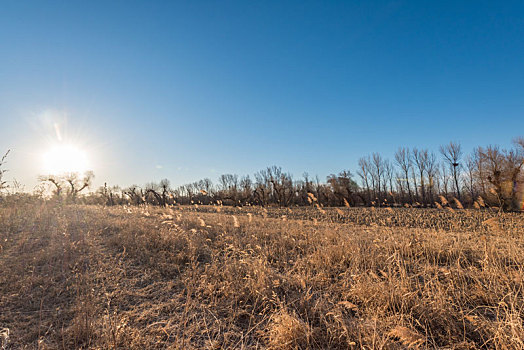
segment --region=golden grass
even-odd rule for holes
[[[325,208],[265,209],[253,207],[243,209],[196,206],[163,208],[151,207],[133,207],[57,206],[49,203],[0,208],[0,340],[12,348],[68,349],[75,348],[106,349],[222,349],[403,349],[407,348],[486,349],[524,349],[524,243],[522,215],[493,213],[485,210],[391,209]]]

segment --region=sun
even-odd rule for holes
[[[83,150],[72,144],[60,144],[54,146],[44,153],[42,158],[43,164],[43,169],[46,174],[50,174],[57,175],[67,173],[74,173],[76,172],[81,173],[88,170],[89,164],[87,153]]]

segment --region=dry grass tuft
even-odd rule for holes
[[[498,218],[494,217],[481,222],[485,225],[492,231],[495,232],[500,232],[501,230],[500,224]]]
[[[402,326],[396,326],[389,332],[389,336],[393,337],[409,348],[418,348],[425,343],[425,337],[416,331],[406,327]]]
[[[233,221],[233,225],[235,228],[239,228],[240,226],[239,222],[236,216],[234,214],[232,217]]]
[[[317,199],[313,193],[308,192],[307,194],[309,202],[309,203],[316,202],[317,202]]]
[[[462,204],[458,199],[454,197],[453,199],[457,208],[460,209],[464,209],[463,205]]]
[[[310,327],[302,320],[298,318],[296,314],[290,313],[284,309],[277,312],[271,317],[271,321],[268,327],[269,339],[268,344],[270,349],[286,350],[289,349],[308,349],[310,344],[311,331]]]

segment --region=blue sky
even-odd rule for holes
[[[299,178],[304,171],[321,177],[348,168],[355,172],[358,158],[376,151],[390,158],[398,146],[438,149],[439,145],[456,139],[468,151],[478,145],[497,144],[508,148],[512,138],[524,135],[524,1],[429,2],[417,1],[349,1],[345,2],[305,1],[109,1],[3,1],[0,16],[0,150],[13,149],[8,164],[10,179],[15,178],[31,189],[41,169],[41,155],[56,139],[54,124],[59,125],[63,137],[87,151],[99,186],[104,182],[125,185],[169,178],[174,185],[226,173],[249,174],[270,165],[279,165]]]

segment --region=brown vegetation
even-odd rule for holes
[[[84,206],[34,201],[15,205],[4,202],[0,209],[0,343],[9,348],[61,349],[82,348],[161,349],[224,348],[247,349],[394,349],[417,348],[474,349],[524,349],[524,220],[520,214],[506,214],[484,210],[440,209],[323,209],[319,207],[290,209],[205,206],[169,207]]]
[[[254,182],[249,175],[222,174],[215,186],[209,178],[172,188],[166,178],[157,183],[149,183],[142,187],[135,185],[124,188],[105,184],[96,191],[82,196],[90,186],[94,173],[40,176],[43,187],[47,187],[47,192],[66,203],[81,203],[113,205],[134,205],[147,204],[163,206],[178,204],[214,204],[236,206],[250,205],[287,207],[315,205],[319,207],[330,206],[407,207],[441,208],[443,202],[454,202],[456,207],[477,208],[489,206],[516,212],[524,210],[524,138],[516,138],[512,149],[501,149],[497,146],[478,147],[464,157],[460,144],[452,142],[440,148],[441,163],[435,154],[426,149],[399,148],[395,154],[395,163],[376,153],[359,159],[357,174],[360,179],[359,185],[350,170],[343,170],[336,174],[330,174],[323,183],[318,177],[311,179],[308,173],[303,173],[303,179],[294,180],[292,175],[283,171],[281,167],[272,166],[254,173]],[[315,196],[314,204],[310,195]],[[0,191],[2,186],[0,171]]]

